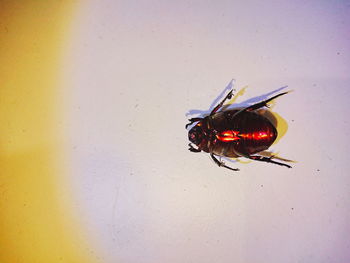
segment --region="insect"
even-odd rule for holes
[[[199,152],[203,151],[209,153],[211,157],[218,166],[227,168],[234,171],[238,171],[240,169],[229,167],[215,156],[232,158],[243,157],[253,160],[271,163],[291,168],[292,167],[287,164],[273,160],[274,156],[266,157],[258,154],[268,149],[277,138],[277,131],[275,126],[267,118],[260,114],[257,110],[268,106],[268,102],[289,92],[283,92],[268,99],[244,108],[238,109],[221,110],[226,100],[232,99],[232,89],[227,95],[211,112],[208,116],[191,118],[186,126],[186,130],[191,124],[197,123],[188,131],[188,137],[190,141],[188,149],[192,152]]]

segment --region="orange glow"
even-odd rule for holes
[[[225,130],[216,135],[216,138],[224,142],[229,142],[239,140],[242,138],[257,140],[261,140],[266,139],[273,136],[273,133],[269,134],[265,132],[261,132],[247,133],[244,134],[237,131],[229,130]]]
[[[265,132],[253,132],[255,133],[239,134],[239,137],[244,138],[252,139],[251,138],[258,140],[264,139],[268,137],[269,137],[269,135]],[[270,134],[270,138],[271,137],[274,135],[272,134]]]
[[[238,132],[237,131],[227,130],[225,131],[224,131],[216,135],[217,139],[219,139],[221,141],[225,142],[229,142],[241,139],[237,136],[238,134]]]

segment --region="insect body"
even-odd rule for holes
[[[190,129],[188,135],[190,141],[189,150],[193,152],[199,152],[203,151],[209,153],[216,164],[235,171],[239,170],[225,165],[224,163],[218,160],[215,156],[222,156],[231,158],[244,157],[254,160],[272,163],[292,168],[289,165],[273,160],[273,157],[265,157],[257,154],[269,148],[273,143],[277,136],[277,131],[274,125],[265,117],[257,112],[258,109],[267,106],[268,102],[288,92],[281,93],[271,98],[242,109],[235,109],[219,111],[226,100],[232,98],[232,89],[227,96],[216,106],[208,116],[189,119],[190,123],[186,124],[186,128],[196,122],[198,123]],[[193,144],[197,146],[196,149]]]

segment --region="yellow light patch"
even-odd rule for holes
[[[60,63],[64,49],[69,25],[72,19],[74,6],[67,1],[17,1],[11,0],[0,3],[0,106],[0,121],[1,125],[0,146],[0,259],[0,263],[63,262],[91,262],[85,255],[89,253],[80,228],[73,220],[74,216],[69,206],[69,192],[64,189],[65,172],[62,143],[64,139],[60,119],[63,111],[59,94],[60,84]]]

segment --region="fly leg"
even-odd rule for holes
[[[233,95],[232,92],[233,94],[233,88],[225,97],[211,112],[209,116],[213,115],[215,113],[221,108],[226,100],[231,99]],[[204,119],[199,117],[197,118],[193,118],[189,119],[190,123],[186,124],[185,128],[188,129],[186,128],[194,123],[194,122],[199,121]]]
[[[289,92],[284,92],[279,94],[278,94],[274,96],[273,97],[258,103],[252,105],[242,109],[235,113],[232,117],[232,118],[235,117],[241,113],[247,111],[252,111],[256,110],[265,106],[267,106],[267,103],[280,96],[287,94]]]
[[[291,166],[283,163],[272,160],[274,157],[275,156],[268,157],[260,156],[256,156],[258,155],[254,156],[244,155],[244,157],[249,158],[249,159],[259,161],[271,163],[283,166],[290,168],[292,168]]]
[[[223,105],[225,101],[232,98],[233,94],[232,95],[233,90],[234,89],[232,89],[219,104],[211,111],[210,116],[217,112]]]
[[[194,148],[192,144],[190,143],[188,144],[189,148],[188,150],[190,150],[192,152],[201,152],[201,150],[199,149]]]
[[[203,120],[203,118],[199,117],[195,118],[192,118],[187,121],[191,121],[187,124],[186,125],[185,127],[187,130],[188,126],[189,126],[193,124],[195,122]]]
[[[239,169],[237,168],[232,168],[228,166],[226,166],[224,162],[220,161],[215,157],[213,153],[210,153],[211,158],[213,159],[216,164],[220,167],[224,167],[233,171],[239,171]]]

